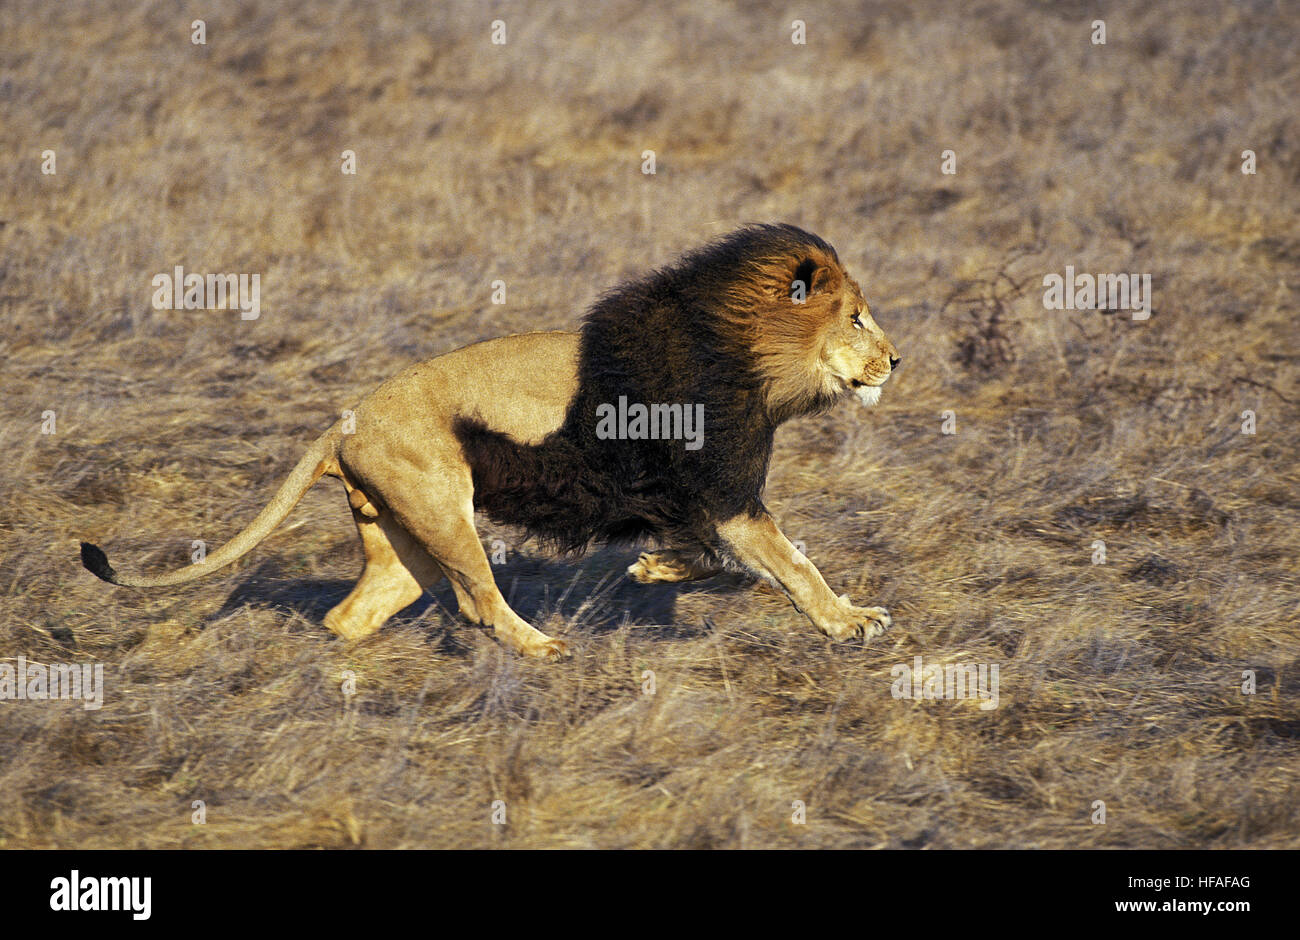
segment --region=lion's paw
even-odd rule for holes
[[[891,626],[892,618],[884,607],[857,607],[848,602],[847,597],[841,596],[839,608],[834,616],[819,626],[826,635],[837,641],[845,641],[860,637],[867,641],[881,635]]]
[[[628,575],[637,582],[645,584],[654,583],[660,579],[655,576],[655,563],[652,555],[648,553],[641,553],[637,561],[627,568]]]
[[[635,563],[628,567],[627,572],[634,580],[644,584],[677,582],[683,580],[684,572],[680,564],[663,561],[660,556],[654,553],[642,552]]]
[[[568,658],[572,655],[567,643],[562,639],[546,637],[545,638],[529,644],[520,651],[525,655],[553,662]]]

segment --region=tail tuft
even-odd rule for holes
[[[86,569],[102,580],[114,584],[118,584],[118,575],[110,565],[105,553],[98,547],[89,543],[81,542],[81,560]]]

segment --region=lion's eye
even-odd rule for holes
[[[859,329],[863,329],[864,327],[862,322],[860,318],[860,313],[855,313],[852,317],[852,321],[854,328]]]

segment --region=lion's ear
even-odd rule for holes
[[[832,288],[834,273],[829,267],[811,258],[807,258],[798,264],[791,279],[790,290],[791,297],[802,297],[807,298]]]

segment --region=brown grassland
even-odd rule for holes
[[[70,701],[0,701],[0,847],[1300,847],[1300,469],[1300,327],[1300,14],[1291,3],[1083,2],[554,3],[209,3],[206,46],[190,43],[191,4],[20,0],[0,4],[0,435],[0,662],[103,663],[107,690],[101,711]],[[683,587],[635,585],[623,573],[635,551],[604,547],[577,561],[554,559],[485,522],[480,534],[507,547],[497,583],[519,613],[577,650],[558,666],[526,661],[459,620],[446,582],[367,641],[348,647],[320,625],[360,570],[361,556],[340,487],[324,481],[254,553],[206,581],[152,594],[106,586],[79,565],[78,539],[100,543],[120,570],[156,572],[187,564],[193,539],[219,546],[257,513],[311,440],[370,388],[411,362],[506,332],[571,328],[601,290],[746,222],[785,220],[825,236],[855,275],[904,361],[873,411],[852,402],[779,431],[766,501],[836,590],[892,610],[894,629],[870,644],[831,645],[781,595],[738,578]],[[1153,316],[1044,310],[1042,277],[1065,267],[1152,274]],[[915,657],[1000,665],[1000,705],[894,699],[890,667]],[[153,310],[151,278],[180,264],[189,272],[259,272],[262,312]],[[807,21],[807,45],[790,42],[793,18]],[[1089,42],[1096,16],[1106,19],[1107,44]],[[489,42],[496,17],[507,22],[506,45]],[[1244,149],[1257,152],[1258,174],[1241,173]],[[492,801],[505,800],[508,824],[491,823]],[[357,153],[357,175],[339,172],[346,149]],[[57,174],[41,173],[43,150],[56,151]]]

